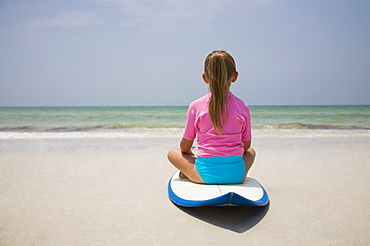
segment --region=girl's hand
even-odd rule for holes
[[[181,152],[183,153],[191,156],[195,156],[193,152],[191,150],[187,152]]]

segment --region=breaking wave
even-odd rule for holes
[[[324,124],[318,125],[313,124],[293,123],[286,123],[284,124],[274,124],[276,125],[271,124],[256,126],[253,127],[256,129],[296,129],[323,130],[370,130],[370,128],[365,127],[361,126],[355,126],[335,125]]]

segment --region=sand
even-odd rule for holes
[[[257,151],[257,159],[250,173],[264,186],[270,196],[270,203],[265,207],[182,208],[172,204],[167,195],[167,182],[175,170],[166,159],[167,150],[178,145],[179,139],[172,138],[72,139],[14,139],[0,140],[0,245],[282,245],[370,245],[370,189],[370,137],[315,137],[273,138],[256,136],[252,145]]]

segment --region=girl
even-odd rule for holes
[[[187,118],[185,127],[183,137],[180,143],[180,149],[173,149],[169,151],[168,156],[169,161],[180,171],[180,178],[188,178],[195,183],[210,184],[235,184],[244,182],[245,178],[254,161],[256,153],[251,147],[251,133],[250,114],[248,106],[241,100],[233,95],[230,91],[231,84],[237,80],[238,76],[234,59],[230,54],[224,51],[214,51],[206,57],[202,78],[209,87],[209,93],[191,103],[188,109]],[[198,147],[197,157],[195,157],[191,150],[196,135],[198,139],[197,147]]]

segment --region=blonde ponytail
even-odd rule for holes
[[[209,112],[212,124],[218,134],[223,134],[223,126],[226,119],[226,108],[230,85],[230,80],[236,71],[236,66],[235,62],[233,58],[230,54],[225,51],[214,51],[208,55],[205,61],[204,71],[208,79],[209,83],[209,87],[211,94],[209,105]]]

